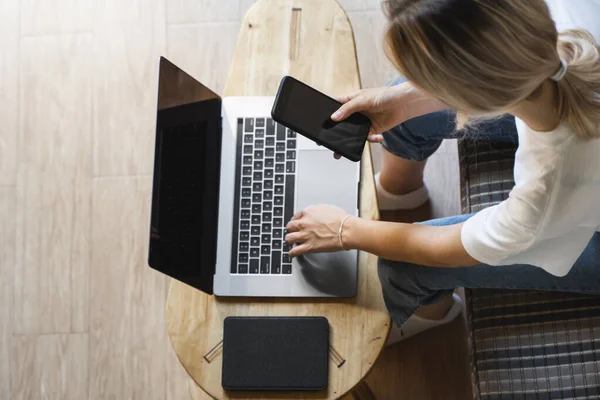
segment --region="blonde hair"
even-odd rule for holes
[[[582,30],[565,31],[559,35],[546,3],[541,0],[383,0],[383,6],[389,22],[386,35],[387,55],[405,77],[458,112],[459,129],[475,117],[486,117],[500,115],[524,100],[534,98],[561,66],[561,58],[568,62],[567,74],[558,82],[550,81],[557,86],[559,96],[558,109],[560,120],[569,123],[579,136],[586,138],[600,137],[600,48],[591,34]]]

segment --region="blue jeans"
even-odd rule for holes
[[[456,132],[455,113],[450,111],[441,111],[411,119],[391,129],[383,134],[384,140],[382,144],[387,151],[402,158],[414,161],[422,161],[431,156],[440,146],[444,139],[459,138],[471,138],[518,143],[517,132],[514,117],[507,115],[483,122],[460,132]],[[399,78],[390,83],[396,85],[406,81],[405,78]]]
[[[595,294],[600,294],[600,233],[597,233],[568,274],[563,277],[556,277],[538,267],[527,265],[492,266],[483,264],[474,267],[446,268],[427,267],[409,263],[379,259],[378,270],[386,306],[395,323],[399,326],[414,313],[420,305],[436,304],[459,287],[472,288],[549,290]],[[441,112],[427,115],[407,121],[384,134],[384,145],[388,151],[405,159],[422,160],[434,153],[440,145],[443,139],[452,137],[455,131],[454,116],[451,112]],[[503,117],[493,121],[480,124],[476,130],[471,129],[461,135],[477,138],[517,142],[517,134],[513,117]],[[463,215],[423,222],[428,225],[439,226],[458,224],[467,220],[472,215]]]
[[[438,267],[429,267],[408,263],[379,259],[378,270],[386,306],[395,323],[400,325],[414,313],[420,305],[436,304],[459,287],[497,289],[542,290],[547,290],[593,294],[600,294],[600,233],[596,233],[569,273],[563,277],[557,277],[538,267],[527,265],[492,266],[483,264],[471,267],[448,268]],[[473,215],[462,215],[423,222],[425,224],[435,226],[444,226],[462,223]]]

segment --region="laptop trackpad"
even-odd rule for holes
[[[301,210],[309,205],[329,204],[338,206],[346,210],[349,214],[356,215],[357,199],[357,164],[345,159],[335,160],[331,152],[322,150],[303,150],[298,152],[298,178],[295,210]],[[320,292],[339,297],[350,297],[355,295],[356,287],[356,276],[357,256],[355,251],[344,252],[309,254],[296,259],[296,265],[307,283]]]
[[[345,159],[335,160],[332,153],[326,150],[300,150],[298,154],[298,171],[295,210],[299,211],[310,205],[325,204],[330,204],[338,206],[344,209],[350,214],[355,215],[357,206],[356,192],[357,188],[357,164]]]

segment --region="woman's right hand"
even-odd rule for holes
[[[410,91],[405,85],[400,85],[389,87],[364,89],[346,96],[338,97],[336,100],[343,104],[331,117],[333,121],[340,122],[356,112],[360,112],[366,115],[371,121],[372,125],[369,135],[368,140],[373,143],[380,143],[384,140],[382,134],[394,127],[407,120],[404,104]]]

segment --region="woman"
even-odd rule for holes
[[[384,168],[376,179],[379,204],[381,209],[408,209],[418,207],[428,199],[422,176],[426,160],[452,132],[449,116],[457,121],[458,129],[479,122],[466,132],[486,139],[509,140],[520,143],[515,162],[515,186],[508,200],[475,214],[441,219],[415,225],[364,220],[347,214],[337,207],[324,205],[309,207],[295,215],[287,226],[286,242],[294,245],[290,255],[358,249],[380,256],[379,271],[385,302],[396,326],[391,335],[392,342],[452,320],[460,311],[459,300],[451,295],[456,287],[534,289],[600,293],[600,97],[600,56],[593,35],[579,29],[559,34],[544,0],[388,0],[383,3],[389,22],[386,37],[388,53],[396,68],[409,80],[392,87],[364,90],[339,100],[345,104],[331,117],[338,121],[357,111],[365,112],[373,122],[370,142],[384,142]]]

